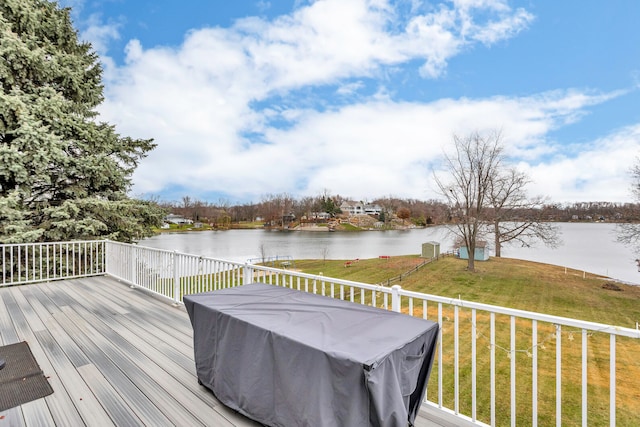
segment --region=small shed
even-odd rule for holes
[[[479,261],[484,261],[489,260],[489,249],[486,241],[477,241],[474,253],[474,260]],[[468,250],[466,246],[463,245],[459,247],[459,257],[462,259],[469,259],[469,254]]]
[[[440,253],[440,242],[430,241],[429,242],[423,243],[422,246],[422,250],[421,257],[424,258],[438,258]]]

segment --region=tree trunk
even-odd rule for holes
[[[475,272],[475,253],[476,241],[475,232],[469,231],[469,235],[473,237],[467,240],[469,241],[466,243],[468,255],[468,268],[467,266],[468,271]]]
[[[474,256],[475,248],[473,252],[469,249],[471,248],[467,248],[469,253],[468,256],[468,268],[467,266],[468,271],[475,272],[475,261]]]
[[[494,245],[495,243],[495,257],[501,257],[501,246],[500,239],[499,222],[495,220],[494,225],[494,234],[495,240]]]

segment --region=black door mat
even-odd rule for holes
[[[36,361],[31,351],[27,342],[21,342],[0,347],[0,359],[4,359],[5,365],[3,369],[0,369],[0,412],[5,410],[46,396],[54,392]]]

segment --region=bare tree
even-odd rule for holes
[[[191,219],[196,222],[199,221],[202,214],[203,209],[206,207],[206,203],[205,203],[198,199],[194,199],[192,203],[191,208]]]
[[[490,208],[489,213],[491,217],[491,226],[494,238],[495,256],[500,257],[503,244],[515,241],[525,247],[530,247],[534,241],[541,241],[551,247],[556,247],[559,243],[559,230],[557,226],[545,220],[546,215],[545,208],[545,200],[541,195],[530,199],[526,193],[525,188],[530,181],[526,174],[513,168],[509,168],[503,171],[498,170],[490,183],[488,200]]]
[[[179,212],[186,218],[190,217],[193,204],[193,201],[190,196],[186,195],[181,198],[182,203],[179,207]]]
[[[277,200],[277,196],[270,194],[262,197],[262,201],[259,205],[259,210],[260,214],[265,222],[265,224],[271,227],[276,225],[278,219],[281,215],[279,205],[279,201]]]
[[[327,246],[323,246],[321,250],[322,260],[323,258],[323,264],[327,262],[326,261],[329,255],[329,247]]]
[[[559,245],[559,230],[555,225],[547,221],[548,215],[545,208],[545,199],[541,196],[529,198],[525,190],[530,181],[526,174],[506,165],[501,142],[502,137],[500,132],[494,131],[485,135],[475,132],[464,138],[454,136],[456,152],[455,156],[445,156],[445,165],[452,178],[451,182],[444,183],[435,177],[441,193],[447,200],[456,234],[461,238],[469,253],[468,269],[474,272],[475,266],[474,259],[476,244],[483,235],[493,235],[496,257],[501,257],[501,247],[508,242],[517,243],[528,247],[535,241],[541,241],[551,247]]]
[[[469,271],[475,271],[475,250],[477,242],[489,217],[488,210],[488,200],[490,193],[492,181],[499,171],[501,167],[503,157],[499,132],[493,132],[487,135],[483,135],[478,132],[474,132],[465,137],[454,136],[455,153],[444,156],[445,167],[451,177],[451,181],[444,182],[435,175],[435,180],[441,194],[446,200],[451,210],[454,230],[457,235],[461,238],[469,253],[467,267]]]
[[[258,248],[261,261],[262,264],[265,264],[267,257],[267,251],[264,243],[262,242],[261,242]]]
[[[619,223],[617,226],[617,240],[620,242],[633,247],[636,252],[640,252],[640,225],[636,218],[631,222]],[[640,158],[637,158],[635,164],[630,171],[632,176],[632,186],[631,188],[632,194],[636,200],[640,200]],[[636,260],[638,264],[638,269],[640,272],[640,260]]]
[[[240,206],[237,206],[239,218],[239,220],[246,221],[251,221],[249,222],[255,221],[257,214],[258,206],[254,203],[246,203]]]

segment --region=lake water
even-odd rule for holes
[[[359,232],[316,232],[249,230],[208,231],[180,233],[166,233],[141,241],[141,245],[239,262],[263,257],[289,256],[295,259],[321,258],[336,259],[374,258],[383,255],[399,255],[420,254],[422,242],[439,241],[441,252],[452,249],[453,237],[445,227],[432,227],[424,229]],[[555,250],[539,244],[531,248],[508,246],[503,247],[502,256],[558,265],[606,276],[633,284],[640,284],[640,274],[635,262],[636,256],[632,250],[616,241],[615,224],[599,223],[558,223],[563,243]]]

